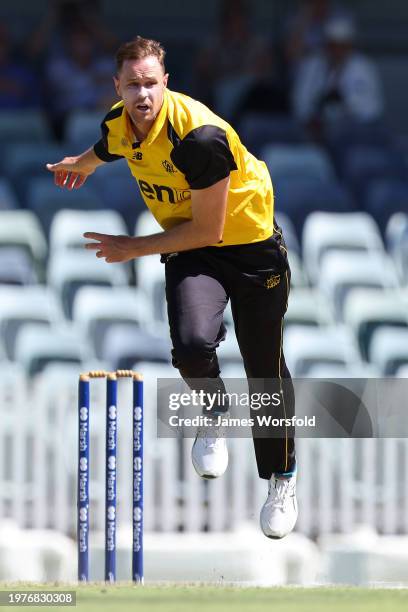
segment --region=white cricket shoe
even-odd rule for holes
[[[298,509],[296,495],[296,473],[288,478],[277,477],[273,473],[269,482],[268,497],[261,511],[260,518],[260,525],[263,532],[268,538],[277,539],[281,539],[293,530],[298,516]]]
[[[210,479],[219,477],[226,471],[228,464],[228,452],[223,426],[215,426],[203,427],[198,428],[196,437],[192,447],[191,455],[193,465],[198,475],[203,478]]]

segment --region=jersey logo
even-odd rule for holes
[[[140,190],[143,196],[151,200],[155,199],[160,202],[167,202],[173,204],[187,200],[191,198],[191,191],[188,189],[177,189],[166,185],[150,184],[147,181],[139,179],[138,181]]]
[[[167,160],[163,160],[162,163],[162,164],[164,168],[169,174],[173,174],[177,172],[177,170],[175,169],[173,164]]]
[[[273,275],[266,279],[264,286],[268,289],[271,289],[277,286],[280,282],[280,275]]]
[[[137,160],[142,160],[143,156],[141,152],[138,151],[138,152],[133,153],[132,159]]]

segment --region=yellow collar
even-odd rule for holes
[[[162,106],[155,120],[146,137],[141,144],[144,146],[148,146],[152,144],[160,132],[167,118],[168,103],[167,90],[164,90],[163,102]],[[135,142],[135,136],[131,124],[131,120],[125,108],[122,117],[122,133],[125,133],[130,143]]]

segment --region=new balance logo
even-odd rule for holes
[[[173,174],[177,172],[172,163],[167,160],[163,160],[162,163],[162,164],[164,168],[169,174]]]

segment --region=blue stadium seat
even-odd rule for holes
[[[283,212],[277,211],[275,215],[275,220],[278,225],[282,230],[283,235],[287,248],[289,252],[293,251],[300,255],[300,245],[298,239],[296,235],[296,231],[290,218],[285,214]]]
[[[393,215],[389,221],[386,228],[386,242],[390,253],[394,260],[401,284],[408,285],[408,214],[400,212]]]
[[[4,210],[0,212],[0,247],[17,247],[26,251],[32,259],[35,265],[38,274],[41,281],[44,273],[44,264],[47,253],[47,245],[45,237],[39,222],[37,218],[33,212],[28,210]]]
[[[133,177],[127,164],[124,160],[118,160],[99,168],[91,178],[91,184],[103,204],[104,208],[117,210],[125,220],[129,234],[133,229],[136,220],[141,211],[146,211],[146,206],[140,192],[137,182]]]
[[[373,336],[377,329],[384,327],[408,328],[408,314],[407,307],[403,300],[399,291],[389,289],[385,291],[381,291],[366,289],[353,289],[345,299],[344,308],[344,321],[353,331],[357,339],[362,357],[367,361],[370,350],[370,347]]]
[[[164,266],[160,261],[160,255],[154,255],[149,257],[137,258],[134,262],[136,279],[138,287],[144,292],[148,299],[149,303],[149,318],[153,329],[163,324],[167,329],[167,320],[165,300],[165,291]]]
[[[318,285],[319,290],[328,297],[333,305],[336,317],[339,321],[343,321],[343,310],[346,297],[353,290],[357,288],[372,288],[381,291],[385,289],[394,289],[398,287],[398,280],[392,260],[388,256],[377,253],[358,252],[350,253],[342,251],[331,251],[322,257]]]
[[[98,286],[115,286],[122,287],[128,285],[128,269],[122,264],[109,265],[103,260],[96,258],[94,252],[76,250],[72,250],[67,258],[66,251],[58,251],[50,256],[48,265],[47,278],[49,285],[56,291],[60,298],[63,305],[65,316],[70,319],[72,318],[72,308],[75,295],[79,288],[85,285]]]
[[[73,318],[92,345],[97,358],[102,358],[102,349],[107,332],[111,326],[118,323],[129,324],[142,328],[146,323],[149,306],[146,296],[139,289],[132,287],[91,287],[85,286],[78,289],[73,302]]]
[[[364,207],[367,212],[373,216],[377,223],[381,232],[384,233],[387,224],[389,220],[394,213],[401,212],[408,213],[408,176],[406,179],[384,178],[373,179],[367,188],[364,200]]]
[[[302,127],[293,119],[285,115],[281,116],[274,116],[257,113],[249,112],[242,117],[239,124],[238,131],[241,140],[248,150],[257,157],[259,157],[263,148],[269,144],[288,144],[301,143],[306,141],[306,136]]]
[[[61,305],[55,293],[49,288],[42,285],[35,286],[7,287],[0,286],[0,335],[4,344],[8,358],[12,360],[15,358],[15,342],[17,333],[22,324],[27,323],[41,323],[45,325],[58,325],[63,322],[64,318]]]
[[[371,180],[382,178],[403,178],[407,172],[403,158],[399,152],[381,147],[357,146],[349,149],[345,156],[342,171],[343,178],[356,195],[362,197]]]
[[[366,213],[361,212],[345,213],[319,212],[312,212],[307,218],[304,225],[302,238],[304,266],[313,285],[318,279],[321,257],[330,250],[359,251],[384,251],[383,243],[377,226],[372,217]]]
[[[103,210],[104,206],[89,183],[89,182],[77,190],[69,190],[60,188],[55,185],[52,176],[45,176],[42,178],[34,178],[30,182],[27,198],[27,205],[38,217],[47,236],[48,234],[52,220],[57,211],[63,209],[90,210]]]
[[[310,369],[315,365],[346,366],[353,366],[361,363],[357,347],[348,329],[340,326],[319,328],[311,326],[299,326],[291,325],[284,334],[284,351],[286,362],[293,376],[308,376]]]
[[[397,329],[394,327],[382,327],[374,332],[369,352],[369,357],[370,361],[378,366],[383,376],[394,376],[400,367],[408,364],[408,329]]]
[[[131,369],[134,363],[140,361],[151,361],[159,363],[169,363],[171,356],[171,349],[170,340],[165,336],[156,336],[137,326],[123,323],[116,323],[109,327],[105,336],[101,350],[102,358],[112,364],[112,368],[117,369]]]
[[[57,212],[53,219],[50,230],[50,251],[54,252],[61,249],[84,248],[87,239],[83,238],[83,233],[87,231],[118,235],[127,233],[126,227],[122,218],[119,213],[113,210],[84,211],[80,210],[68,210],[64,209]]]
[[[95,144],[101,137],[101,130],[100,125],[104,117],[104,111],[89,111],[79,110],[70,114],[67,120],[65,131],[65,139],[67,144],[72,150],[72,155],[77,155]]]
[[[275,206],[276,210],[285,213],[291,220],[296,230],[297,235],[300,240],[301,237],[303,225],[307,216],[314,211],[341,212],[352,212],[356,210],[356,206],[353,197],[347,189],[336,181],[331,181],[323,182],[319,179],[310,177],[302,177],[295,180],[292,178],[279,179],[274,182]]]
[[[31,257],[25,249],[16,247],[4,247],[0,249],[0,284],[21,285],[27,285],[36,284],[38,281],[38,276]]]
[[[21,201],[25,205],[30,182],[33,178],[40,177],[47,178],[53,183],[53,177],[49,171],[45,167],[46,163],[55,163],[61,160],[66,154],[64,147],[54,142],[31,142],[29,143],[11,143],[7,151],[7,155],[0,163],[5,176],[9,178]]]
[[[319,180],[324,183],[334,180],[335,176],[334,170],[330,159],[325,150],[315,145],[306,144],[292,145],[277,145],[271,144],[264,147],[261,152],[261,157],[265,162],[268,167],[273,182],[282,179],[298,179],[309,178]]]
[[[330,304],[325,296],[313,289],[302,287],[294,287],[289,294],[288,307],[284,321],[285,325],[285,329],[291,325],[298,325],[325,326],[334,325],[334,314]]]
[[[51,139],[51,135],[49,125],[43,112],[35,110],[0,110],[0,149],[4,149],[5,146],[9,147],[9,143],[22,142],[43,142]]]
[[[0,177],[0,211],[2,210],[15,209],[19,208],[19,203],[15,195],[13,187],[10,181],[6,178]]]
[[[42,325],[29,323],[22,326],[17,335],[16,341],[15,354],[16,361],[23,365],[27,374],[31,377],[42,371],[46,364],[52,362],[57,362],[79,364],[85,359],[89,359],[89,350],[84,339],[80,334],[73,329],[54,327],[50,327]]]

